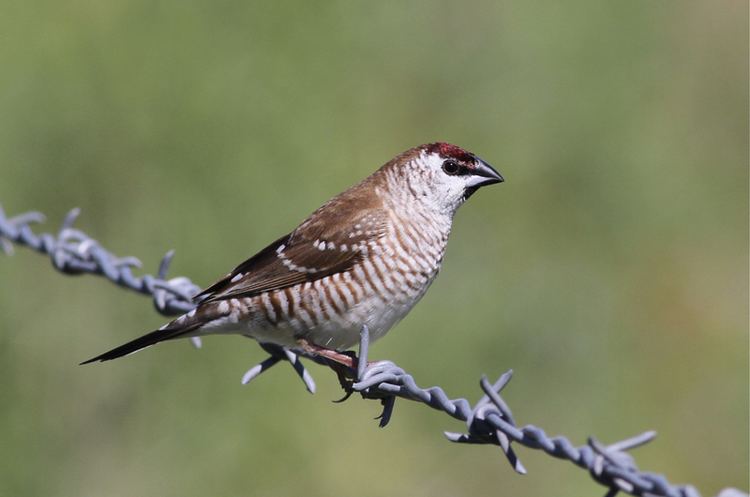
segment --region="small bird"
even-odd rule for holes
[[[195,296],[197,307],[154,331],[82,363],[112,360],[166,340],[218,334],[242,334],[258,341],[296,349],[351,366],[350,356],[340,353],[358,343],[362,327],[367,326],[371,342],[383,336],[408,313],[427,291],[441,267],[455,212],[480,187],[504,181],[503,177],[485,161],[455,145],[439,142],[415,147],[397,156],[364,180],[325,203],[290,233],[280,238],[238,266],[224,277]]]

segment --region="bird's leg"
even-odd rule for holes
[[[353,370],[356,362],[356,355],[352,352],[341,352],[331,349],[324,348],[309,342],[305,339],[298,339],[297,342],[301,350],[310,355],[324,358],[337,364],[342,365]]]
[[[341,352],[316,345],[303,338],[297,340],[300,349],[306,354],[315,358],[322,359],[337,375],[340,384],[346,393],[345,397],[337,402],[345,401],[354,392],[353,385],[356,381],[361,381],[364,375],[366,368],[371,364],[368,360],[369,338],[369,329],[367,325],[363,325],[360,331],[359,357],[352,351],[347,351]]]

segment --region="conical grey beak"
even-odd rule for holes
[[[478,157],[475,157],[476,161],[475,167],[471,169],[471,177],[468,182],[467,187],[473,189],[492,184],[503,182],[504,180],[503,176],[490,165]]]

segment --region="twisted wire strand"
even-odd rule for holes
[[[168,251],[160,262],[156,277],[148,274],[139,277],[134,275],[132,269],[142,267],[141,261],[134,256],[118,257],[101,246],[99,242],[73,226],[81,210],[75,207],[65,217],[56,235],[48,233],[35,234],[31,228],[32,224],[44,222],[46,218],[41,212],[32,211],[8,218],[0,205],[0,250],[12,256],[14,244],[25,246],[50,257],[55,269],[67,275],[91,274],[99,275],[121,287],[152,297],[155,309],[164,316],[175,316],[191,311],[196,305],[192,298],[202,289],[186,277],[167,278],[169,267],[174,256],[174,250]],[[312,377],[294,353],[280,348],[269,347],[265,349],[272,355],[263,364],[253,367],[243,378],[243,384],[247,382],[282,360],[290,363],[311,394],[315,392],[316,386]],[[201,348],[200,337],[192,337],[194,347]]]
[[[620,492],[633,495],[679,497],[700,497],[699,492],[690,485],[671,485],[663,475],[639,471],[634,459],[627,451],[647,443],[654,439],[656,433],[652,431],[609,445],[604,445],[592,437],[587,445],[576,447],[566,438],[561,436],[549,437],[543,429],[531,425],[517,426],[509,407],[500,394],[512,379],[512,370],[506,372],[492,385],[484,375],[480,381],[484,396],[472,407],[465,398],[450,399],[440,387],[433,387],[424,389],[418,386],[412,376],[390,361],[382,361],[369,365],[352,388],[367,399],[402,398],[422,403],[464,422],[468,425],[466,433],[445,432],[445,436],[452,442],[472,444],[491,444],[500,446],[515,471],[525,475],[526,471],[510,445],[514,442],[529,448],[540,450],[554,457],[567,460],[588,471],[595,481],[608,488],[607,496],[613,496]],[[369,338],[364,330],[360,341],[365,344]],[[360,351],[360,361],[366,361],[366,357]]]
[[[87,273],[99,275],[120,286],[147,295],[152,295],[156,310],[166,316],[180,315],[195,308],[192,298],[201,289],[185,277],[178,277],[167,280],[166,276],[175,251],[169,251],[160,262],[157,276],[147,275],[139,277],[133,275],[132,268],[142,268],[142,263],[135,256],[119,257],[106,250],[95,240],[72,226],[81,212],[78,208],[72,209],[65,217],[57,234],[44,233],[37,235],[31,229],[30,224],[45,222],[45,216],[38,212],[27,212],[8,219],[0,205],[0,247],[8,256],[13,254],[13,244],[23,245],[50,256],[54,267],[59,271],[71,275]]]
[[[451,399],[440,387],[420,388],[412,376],[390,361],[367,363],[369,333],[365,326],[361,332],[360,351],[353,382],[344,386],[348,395],[357,391],[363,398],[379,400],[383,406],[379,426],[386,426],[392,417],[396,397],[421,403],[466,423],[466,433],[445,432],[447,439],[456,443],[498,445],[515,471],[524,474],[526,470],[515,453],[512,443],[545,452],[553,457],[566,460],[589,472],[594,481],[607,488],[606,497],[613,497],[621,492],[635,496],[700,497],[700,493],[691,485],[672,485],[663,475],[639,470],[628,451],[652,441],[656,432],[648,432],[606,446],[591,436],[586,445],[576,447],[564,436],[549,437],[541,428],[531,425],[519,427],[501,393],[512,377],[512,371],[505,372],[493,385],[483,376],[479,384],[485,395],[473,406],[464,398]],[[131,270],[142,266],[136,257],[118,257],[105,249],[95,240],[73,226],[80,211],[74,208],[65,218],[57,235],[47,233],[35,234],[29,225],[46,220],[40,212],[29,212],[8,218],[0,206],[0,250],[12,256],[14,244],[25,246],[49,256],[57,270],[69,275],[86,273],[99,275],[121,287],[152,296],[155,308],[163,315],[174,316],[191,310],[196,306],[192,298],[201,289],[186,277],[166,278],[174,252],[170,250],[161,261],[157,275],[134,276]],[[303,355],[321,364],[327,364],[322,359],[274,345],[260,344],[270,357],[246,371],[241,383],[246,384],[280,362],[288,362],[311,393],[315,393],[315,383],[300,359]],[[750,497],[740,490],[729,488],[722,491],[717,497]]]

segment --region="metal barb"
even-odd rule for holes
[[[80,216],[81,208],[75,207],[68,212],[65,217],[62,223],[60,232],[62,232],[68,229],[72,228],[72,227],[76,220]]]
[[[513,370],[509,370],[501,376],[497,382],[491,386],[485,374],[483,375],[480,382],[480,385],[485,393],[485,398],[492,401],[493,403],[512,426],[516,424],[513,418],[511,410],[504,400],[500,397],[500,392],[505,388],[512,378]]]
[[[166,279],[169,267],[172,261],[175,254],[175,250],[169,249],[164,256],[160,262],[157,275],[161,279]]]
[[[307,391],[314,394],[316,391],[316,385],[313,379],[301,361],[299,355],[288,349],[277,345],[266,343],[261,343],[260,346],[271,355],[265,360],[249,369],[242,377],[242,384],[245,385],[276,364],[281,361],[288,361],[303,382]]]
[[[357,359],[357,380],[359,381],[363,378],[365,370],[368,364],[369,344],[369,329],[366,324],[362,326],[360,333],[360,338],[359,355]]]

